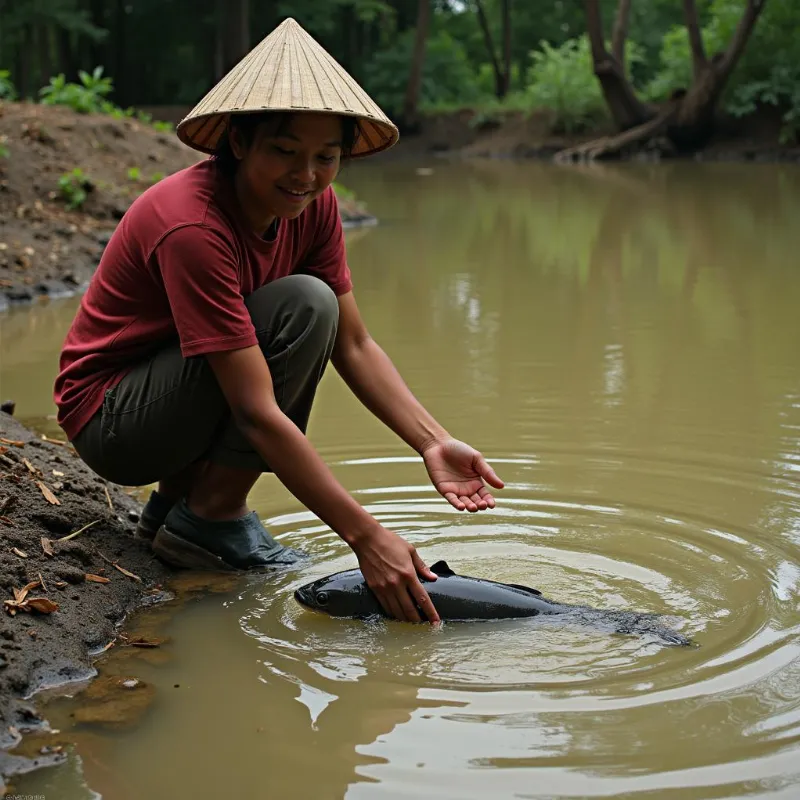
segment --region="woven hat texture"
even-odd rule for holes
[[[279,25],[222,78],[178,125],[177,136],[187,145],[202,152],[213,153],[225,129],[230,114],[264,111],[319,112],[350,116],[359,119],[360,134],[352,153],[352,157],[363,157],[391,147],[399,138],[398,129],[359,85],[324,48],[290,17]]]

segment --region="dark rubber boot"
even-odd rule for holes
[[[235,520],[211,521],[200,518],[189,509],[184,499],[175,504],[157,533],[153,542],[153,553],[172,566],[188,569],[221,571],[244,570],[293,564],[306,556],[300,551],[286,547],[276,542],[264,528],[255,511]]]
[[[168,499],[154,490],[151,494],[143,509],[134,534],[134,538],[152,542],[174,504],[172,500]]]

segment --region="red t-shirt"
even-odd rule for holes
[[[178,340],[184,357],[247,347],[258,342],[243,298],[270,281],[298,272],[318,276],[339,296],[352,289],[337,201],[331,186],[293,220],[280,219],[276,238],[268,242],[241,223],[234,195],[210,158],[169,176],[144,192],[128,209],[110,239],[65,340],[54,389],[58,423],[72,440],[102,404],[105,391],[116,384],[131,368],[170,341]]]

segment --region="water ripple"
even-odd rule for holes
[[[443,557],[460,573],[535,586],[555,600],[604,608],[656,612],[698,644],[692,648],[668,648],[642,637],[616,635],[555,617],[445,625],[439,630],[387,621],[370,623],[331,619],[299,607],[291,594],[299,584],[356,564],[350,550],[309,512],[292,508],[265,520],[277,538],[310,551],[310,564],[269,584],[252,583],[253,600],[241,626],[260,643],[268,675],[297,685],[297,699],[307,707],[314,729],[323,726],[328,707],[347,701],[346,686],[406,687],[425,709],[410,712],[402,726],[415,730],[414,750],[435,746],[443,762],[509,774],[530,764],[562,771],[568,757],[587,768],[603,747],[597,731],[614,724],[650,727],[643,714],[659,720],[660,736],[698,738],[684,727],[713,719],[713,726],[735,728],[736,707],[752,706],[747,727],[721,737],[724,742],[739,737],[738,771],[752,758],[752,775],[772,775],[770,764],[785,766],[778,745],[796,741],[800,732],[800,620],[797,615],[800,586],[797,545],[789,533],[758,520],[751,526],[699,508],[678,508],[663,494],[663,501],[645,505],[628,498],[604,496],[596,489],[572,497],[556,496],[537,472],[542,463],[581,463],[675,484],[684,481],[770,492],[788,499],[789,509],[800,509],[798,486],[730,459],[721,470],[712,458],[690,453],[686,461],[652,460],[616,452],[604,455],[553,450],[533,456],[516,453],[490,459],[507,474],[507,486],[491,514],[468,515],[451,509],[428,484],[419,483],[419,458],[398,456],[340,457],[333,467],[373,516],[414,543],[428,564]],[[705,785],[728,758],[714,746],[684,759],[680,767],[687,785]],[[669,767],[655,761],[652,781],[631,778],[631,786],[671,786]],[[378,463],[389,485],[373,485],[371,472]],[[365,751],[380,755],[388,746],[376,739]],[[499,729],[517,729],[515,744],[498,735]],[[402,770],[394,745],[391,770]],[[443,730],[453,743],[442,744]]]

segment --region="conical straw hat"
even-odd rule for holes
[[[359,118],[360,134],[351,156],[366,156],[391,147],[399,138],[398,129],[347,72],[292,18],[288,18],[263,40],[223,77],[178,125],[177,136],[187,145],[202,152],[213,153],[226,127],[229,114],[263,111],[322,112]]]

